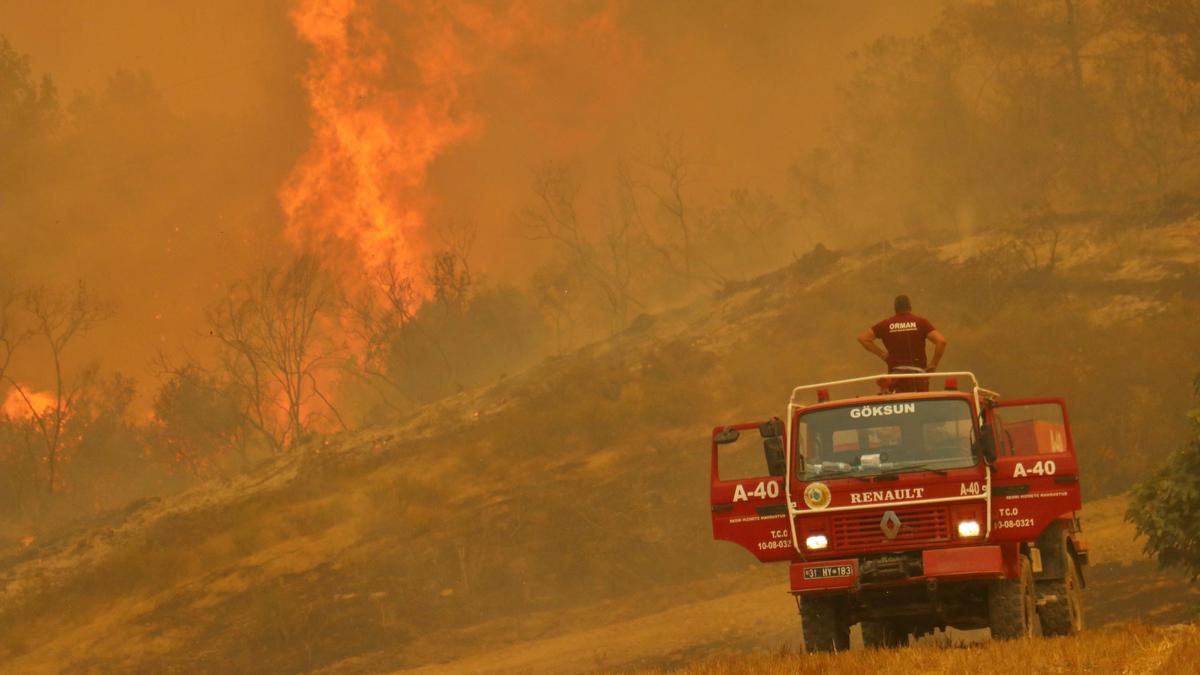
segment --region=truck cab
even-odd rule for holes
[[[881,375],[795,387],[784,418],[718,427],[713,430],[710,490],[713,536],[746,548],[762,562],[787,562],[808,652],[848,649],[850,625],[861,623],[866,645],[892,648],[937,628],[990,628],[994,638],[1007,639],[1047,634],[1072,634],[1083,627],[1079,595],[1087,554],[1075,513],[1081,507],[1077,465],[1065,402],[1052,398],[1007,401],[980,386],[971,372],[930,375]],[[919,378],[931,391],[888,392],[899,378]],[[834,395],[846,389],[877,388],[876,394]],[[754,435],[762,440],[761,452],[748,442]]]

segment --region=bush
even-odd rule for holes
[[[1176,566],[1185,569],[1193,579],[1200,577],[1200,531],[1195,523],[1200,516],[1200,424],[1198,424],[1193,438],[1169,457],[1167,462],[1150,478],[1134,486],[1133,499],[1125,518],[1135,524],[1138,533],[1146,538],[1145,551],[1157,557],[1162,566]],[[1190,415],[1196,422],[1200,423],[1200,407],[1191,411]],[[1200,376],[1194,382],[1196,395],[1200,398]]]

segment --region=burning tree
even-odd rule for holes
[[[47,468],[46,491],[53,494],[57,481],[67,422],[73,412],[83,387],[79,382],[68,382],[64,372],[64,354],[70,344],[108,316],[109,308],[89,292],[81,281],[74,290],[39,287],[25,293],[23,304],[31,323],[29,335],[44,345],[50,356],[53,378],[48,400],[44,397],[38,397],[25,386],[8,377],[8,381],[25,405],[37,439],[43,450]]]
[[[275,451],[291,447],[304,440],[310,429],[310,421],[328,411],[340,425],[342,419],[325,391],[319,376],[335,364],[336,349],[323,329],[334,317],[337,295],[335,287],[315,257],[305,253],[284,266],[267,269],[231,289],[227,298],[209,310],[208,317],[211,334],[222,344],[221,369],[238,398],[243,421]]]
[[[471,256],[478,233],[478,225],[472,220],[453,220],[438,228],[437,233],[440,246],[432,255],[427,275],[429,284],[432,290],[433,300],[446,310],[460,312],[464,311],[469,301],[473,284],[471,265]]]
[[[392,400],[394,396],[406,397],[402,386],[391,371],[395,361],[406,359],[410,332],[414,330],[417,313],[421,303],[416,276],[404,268],[395,252],[391,252],[383,263],[365,272],[366,283],[346,298],[347,327],[357,347],[352,358],[345,360],[345,372],[366,384],[387,408],[397,411],[401,407]]]

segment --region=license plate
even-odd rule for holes
[[[813,566],[803,568],[803,575],[806,580],[817,580],[833,578],[841,578],[853,576],[853,566],[848,564],[837,564],[835,565]]]

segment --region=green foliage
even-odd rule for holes
[[[1198,425],[1193,439],[1170,455],[1166,463],[1153,476],[1133,487],[1133,497],[1126,518],[1135,524],[1138,533],[1146,538],[1145,550],[1158,558],[1161,565],[1182,567],[1195,579],[1200,577],[1200,526],[1196,523],[1200,517],[1200,425]],[[1191,417],[1200,423],[1200,407],[1190,412]],[[1196,394],[1200,397],[1200,376],[1195,379]]]
[[[388,383],[407,401],[424,403],[502,378],[521,370],[542,354],[545,326],[530,297],[514,287],[501,285],[476,287],[469,295],[467,286],[443,279],[435,298],[423,304],[402,329],[385,336],[378,366]],[[454,275],[453,266],[445,264],[439,274]]]
[[[184,466],[196,476],[208,475],[222,465],[226,454],[231,448],[242,448],[242,422],[234,394],[213,375],[194,365],[188,365],[174,373],[163,383],[154,400],[154,433],[156,449],[165,454],[168,462]]]

